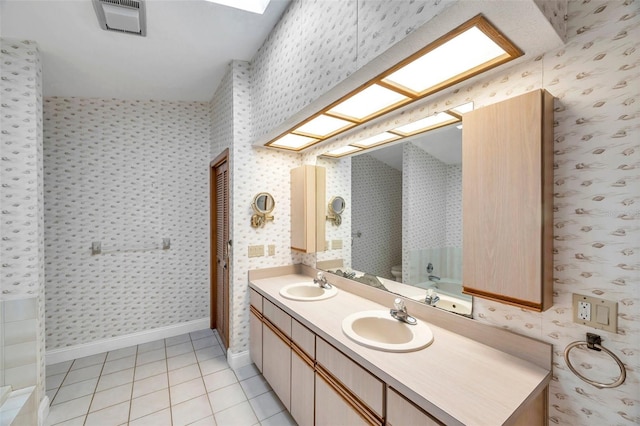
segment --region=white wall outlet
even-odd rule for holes
[[[577,314],[578,318],[582,320],[589,321],[591,320],[591,303],[583,301],[579,301],[578,304],[578,310]]]
[[[270,256],[274,256],[275,254],[275,246],[274,244],[270,244],[269,246],[268,244],[268,255]]]

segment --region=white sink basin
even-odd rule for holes
[[[432,343],[433,335],[429,327],[419,319],[417,325],[410,325],[391,317],[389,310],[359,311],[348,316],[342,321],[342,329],[345,335],[357,343],[370,348],[391,352],[408,352],[421,349]]]
[[[327,299],[337,295],[337,289],[333,286],[329,289],[322,288],[319,285],[312,282],[302,282],[300,283],[295,283],[284,286],[280,291],[280,295],[288,299],[302,301],[314,301]]]

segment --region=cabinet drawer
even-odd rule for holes
[[[259,293],[252,289],[250,289],[250,305],[255,307],[258,312],[262,313],[263,311],[263,298]]]
[[[297,321],[292,318],[292,341],[300,348],[313,360],[315,359],[315,334],[309,330],[304,326]]]
[[[392,388],[388,388],[387,397],[387,425],[391,426],[414,425],[437,426],[442,424],[434,419],[428,414],[417,407],[394,390]]]
[[[285,312],[266,299],[263,299],[263,316],[269,320],[273,324],[283,333],[290,338],[291,336],[291,317]]]
[[[316,360],[320,364],[346,387],[374,412],[381,417],[383,412],[383,403],[384,383],[349,358],[320,338],[316,338]]]

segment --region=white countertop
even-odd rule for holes
[[[403,353],[390,353],[364,347],[350,340],[342,331],[342,320],[348,315],[359,311],[390,308],[343,290],[330,299],[311,302],[290,300],[280,296],[279,289],[285,285],[313,279],[307,275],[291,274],[276,277],[256,279],[251,282],[252,288],[277,305],[316,334],[333,345],[445,424],[488,425],[500,425],[505,423],[515,412],[547,386],[551,378],[551,372],[547,369],[427,322],[433,332],[434,340],[431,345],[419,351]]]

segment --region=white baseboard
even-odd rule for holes
[[[209,328],[211,323],[209,318],[201,319],[153,329],[87,343],[51,350],[46,352],[46,364],[50,365],[75,359],[115,350],[127,347],[187,333]]]
[[[229,349],[227,352],[227,362],[232,369],[237,369],[244,366],[251,364],[252,362],[249,350],[245,351],[234,353]]]
[[[38,408],[38,426],[44,426],[47,418],[49,414],[49,407],[50,403],[49,398],[46,394],[40,403],[40,404]]]

